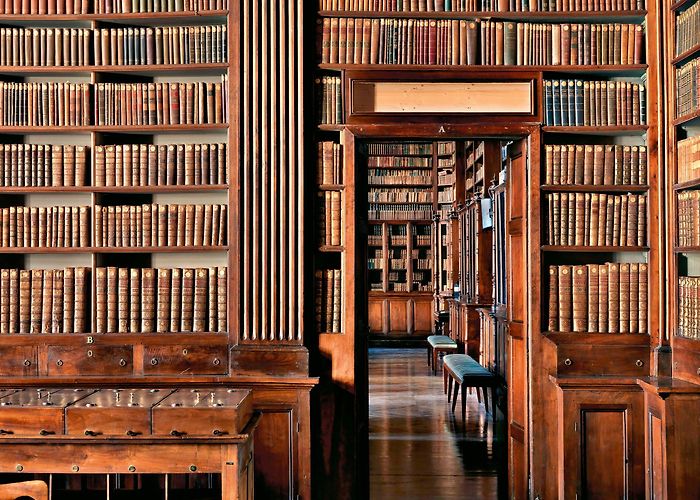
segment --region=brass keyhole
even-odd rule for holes
[[[564,361],[565,366],[571,366],[572,364],[572,360],[568,358]]]
[[[25,359],[23,363],[24,366],[27,367],[31,366],[31,361],[27,359]]]
[[[219,366],[221,362],[220,361],[218,358],[216,358],[213,361],[213,363],[215,366]]]
[[[126,360],[122,359],[120,359],[119,364],[120,367],[125,367],[127,364]]]
[[[64,364],[62,360],[58,359],[60,360],[57,360],[56,365],[60,367]]]
[[[637,360],[635,364],[636,364],[637,367],[642,367],[644,364],[645,363],[641,360]]]
[[[188,355],[188,349],[183,349],[182,352],[183,355],[186,356]]]
[[[150,362],[152,366],[156,366],[158,364],[158,360],[156,358],[152,358]]]
[[[87,352],[87,356],[89,357],[93,357],[93,352],[92,350],[88,350]]]

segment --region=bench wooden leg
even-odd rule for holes
[[[438,349],[434,348],[433,351],[432,361],[433,363],[433,373],[434,375],[437,371],[438,354],[439,355]]]
[[[452,389],[453,383],[453,379],[451,375],[449,375],[448,378],[448,387],[447,391],[448,401],[449,403],[451,400]]]
[[[458,396],[458,392],[460,387],[460,384],[455,381],[454,385],[454,389],[451,408],[453,413],[455,412],[456,405]]]
[[[477,397],[478,402],[481,404],[482,402],[481,388],[477,386],[475,389]]]
[[[466,387],[462,384],[461,399],[462,419],[463,423],[465,421],[466,415],[466,398],[467,400]]]
[[[427,350],[427,363],[429,368],[431,365],[431,359],[432,355],[431,350],[432,350],[430,345],[428,345]]]
[[[484,394],[484,399],[486,412],[490,414],[489,401],[488,387],[483,387],[482,390]]]
[[[447,394],[447,385],[448,373],[444,366],[443,367],[443,385],[444,393]]]

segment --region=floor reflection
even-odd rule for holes
[[[374,348],[369,350],[369,374],[370,390],[369,411],[371,496],[373,500],[388,499],[495,499],[504,497],[505,426],[502,420],[494,424],[474,395],[469,395],[466,420],[462,423],[459,405],[454,416],[443,393],[442,375],[432,376],[426,362],[425,349],[388,349]]]

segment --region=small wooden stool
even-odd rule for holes
[[[449,353],[455,353],[458,347],[456,342],[448,336],[440,335],[432,335],[427,338],[428,346],[428,366],[430,367],[432,361],[432,368],[433,374],[437,373],[438,356],[440,352]]]

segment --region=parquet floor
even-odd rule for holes
[[[396,349],[372,348],[369,352],[369,377],[370,389],[369,412],[370,487],[372,500],[397,499],[496,499],[505,497],[506,429],[502,420],[495,424],[472,394],[468,399],[466,423],[462,423],[459,404],[453,416],[444,394],[441,374],[433,377],[427,365],[425,349]]]

